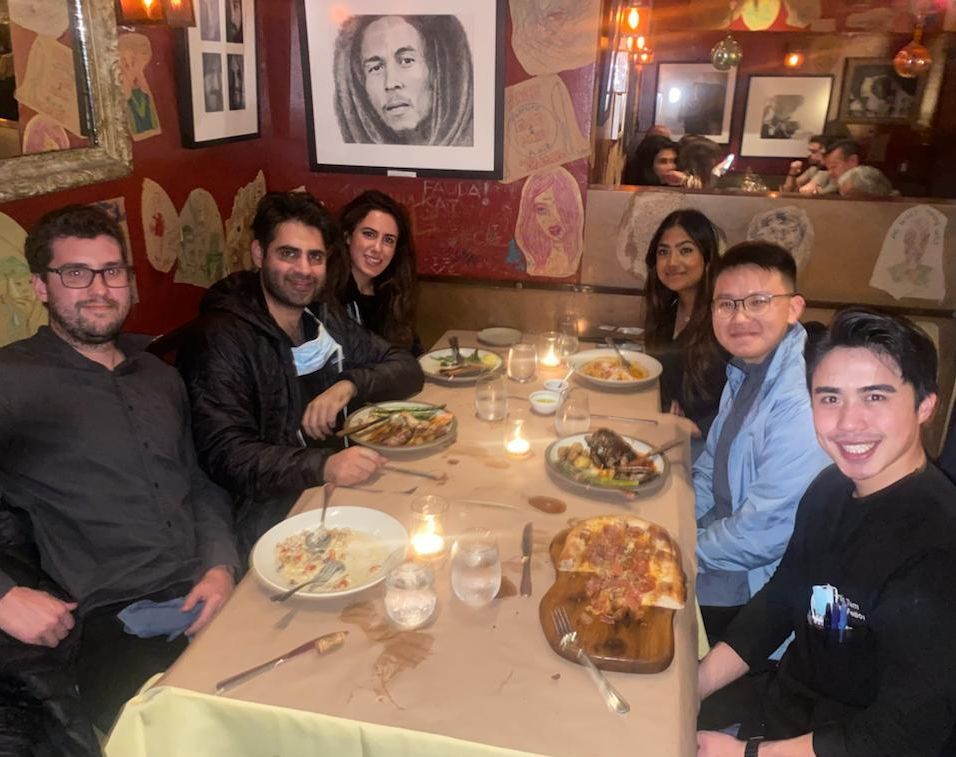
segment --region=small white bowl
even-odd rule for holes
[[[544,390],[540,390],[531,393],[529,399],[533,410],[540,415],[551,415],[555,413],[560,399],[559,392]]]
[[[566,381],[561,379],[550,379],[543,382],[546,390],[553,392],[560,393],[567,390],[570,384]]]

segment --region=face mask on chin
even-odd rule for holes
[[[292,354],[298,376],[308,375],[319,370],[324,367],[332,356],[336,355],[340,373],[342,369],[342,348],[331,336],[324,326],[310,311],[304,311],[315,320],[318,325],[318,333],[315,338],[300,345],[292,347]]]

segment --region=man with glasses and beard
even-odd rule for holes
[[[34,722],[43,723],[47,733],[33,735],[56,754],[93,754],[90,729],[78,711],[73,681],[78,681],[81,707],[100,730],[107,731],[122,704],[154,673],[164,670],[186,646],[186,636],[199,632],[229,596],[239,563],[232,537],[228,497],[205,477],[196,461],[189,424],[189,400],[177,372],[143,349],[149,340],[119,333],[131,307],[131,274],[120,229],[105,213],[93,207],[69,206],[45,215],[27,237],[25,251],[36,295],[49,309],[49,326],[0,350],[0,690],[9,685],[46,712]],[[30,720],[1,711],[0,747]]]
[[[201,315],[177,357],[193,402],[195,439],[200,461],[212,478],[230,491],[235,505],[240,552],[246,552],[268,528],[283,519],[304,489],[323,484],[356,485],[368,479],[386,462],[384,457],[364,446],[342,449],[334,435],[348,409],[367,403],[408,397],[421,389],[424,374],[409,351],[394,347],[352,321],[333,301],[317,301],[325,286],[327,264],[348,265],[342,236],[332,215],[308,193],[273,193],[260,200],[253,223],[252,259],[257,270],[233,273],[213,286],[201,302]]]

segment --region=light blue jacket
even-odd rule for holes
[[[697,531],[697,557],[700,572],[715,570],[747,571],[751,597],[769,580],[785,550],[792,532],[796,508],[806,489],[820,471],[832,462],[818,444],[813,426],[810,397],[806,384],[804,350],[806,331],[798,323],[788,331],[773,357],[760,392],[729,451],[729,475],[733,515],[715,521]],[[697,522],[714,507],[712,479],[716,444],[733,402],[746,376],[739,368],[728,364],[727,379],[721,398],[718,414],[709,432],[705,449],[693,464]]]

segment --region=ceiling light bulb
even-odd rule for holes
[[[631,8],[628,13],[627,18],[627,23],[629,27],[632,31],[636,31],[640,23],[640,14],[637,8]]]

